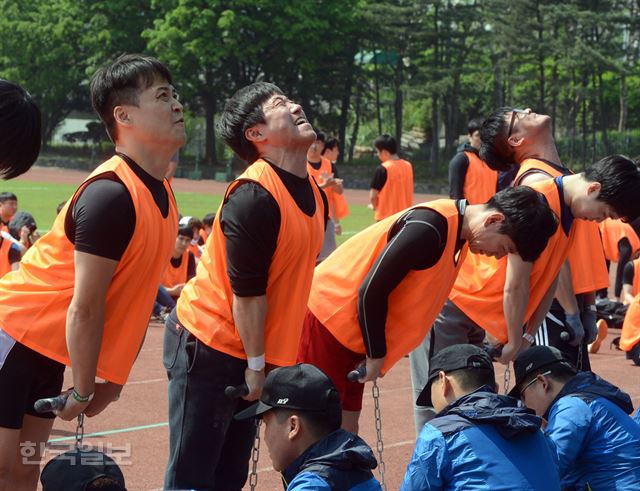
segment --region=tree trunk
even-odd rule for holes
[[[437,93],[432,94],[432,113],[431,117],[432,135],[431,154],[430,158],[432,166],[432,175],[433,177],[437,176],[437,173],[439,161],[439,127],[440,123],[439,118],[439,112],[438,101],[439,97]]]
[[[583,72],[581,91],[582,89],[582,137],[581,160],[582,170],[586,169],[585,168],[587,156],[586,157],[587,145],[586,139],[587,137],[587,100],[588,80],[586,71]]]
[[[207,92],[203,98],[205,109],[205,154],[204,165],[209,166],[214,166],[217,162],[215,148],[216,144],[215,129],[215,122],[216,102],[214,92]]]
[[[619,132],[623,132],[626,130],[627,114],[628,106],[627,106],[626,83],[626,75],[623,70],[620,75],[620,86],[619,103],[620,115],[619,113],[618,130]]]
[[[376,107],[376,111],[378,127],[378,135],[382,134],[382,122],[380,100],[379,75],[377,60],[377,49],[374,49],[374,67],[375,87]]]
[[[403,94],[402,90],[403,78],[403,65],[402,58],[399,53],[396,65],[395,76],[395,98],[394,105],[395,127],[395,138],[400,149],[401,147],[402,136],[403,130]]]
[[[604,97],[604,92],[602,74],[602,72],[599,68],[597,77],[598,85],[599,118],[602,135],[602,141],[604,146],[605,154],[606,155],[612,154],[611,153],[610,143],[608,137],[607,125],[608,121],[608,113],[605,102]]]
[[[338,160],[340,164],[344,162],[344,156],[346,149],[346,134],[350,104],[350,98],[352,89],[354,74],[354,56],[349,51],[348,65],[341,105],[339,120],[339,127],[338,136],[341,148],[340,154]]]
[[[494,107],[498,108],[504,106],[503,88],[502,71],[501,65],[499,62],[500,57],[497,53],[491,54],[491,59],[493,70],[493,95]]]
[[[545,114],[545,78],[544,55],[544,21],[540,7],[540,2],[536,1],[536,11],[538,23],[538,47],[537,45],[538,58],[539,88],[538,105],[537,109],[540,113]]]
[[[355,111],[355,120],[350,140],[349,150],[348,157],[348,163],[352,162],[353,158],[354,151],[357,140],[360,122],[361,100],[361,93],[359,90],[356,92]]]

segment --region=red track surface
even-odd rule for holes
[[[109,432],[105,435],[85,438],[86,443],[100,445],[118,459],[124,472],[128,489],[132,491],[160,489],[167,458],[168,441],[167,414],[167,379],[162,363],[162,342],[163,326],[152,322],[142,350],[120,400],[100,415],[85,422],[85,433]],[[380,383],[380,388],[387,484],[389,490],[398,489],[412,452],[415,435],[412,412],[412,396],[407,358],[403,358]],[[603,345],[599,354],[592,356],[592,364],[595,372],[630,393],[636,407],[640,402],[640,367],[636,367],[626,360],[621,352],[610,350],[607,343],[620,332],[614,331]],[[34,168],[21,179],[44,182],[79,183],[88,173],[46,168]],[[282,490],[279,474],[272,470],[267,450],[262,447],[259,465],[259,490]],[[219,194],[224,191],[226,184],[209,181],[190,181],[176,178],[174,185],[175,190]],[[367,386],[361,422],[361,435],[375,449],[375,430],[373,416],[373,402]],[[65,438],[75,434],[75,424],[56,420],[51,438]],[[347,199],[353,203],[367,203],[367,191],[347,190]],[[497,366],[498,382],[502,385],[503,367]],[[417,196],[415,200],[426,201],[434,196]],[[60,443],[73,445],[73,438]],[[67,374],[66,386],[70,382]]]

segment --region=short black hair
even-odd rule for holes
[[[326,144],[326,136],[324,132],[320,131],[316,131],[316,141],[320,141],[324,143],[322,144]]]
[[[0,192],[0,203],[2,203],[8,200],[12,200],[17,201],[17,197],[14,193],[10,192]]]
[[[601,189],[597,199],[611,206],[619,217],[626,221],[632,221],[640,216],[640,170],[637,163],[623,155],[611,155],[600,160],[587,169],[584,174],[586,180],[590,182],[597,182],[601,184]]]
[[[495,209],[504,215],[505,219],[499,231],[509,236],[514,243],[519,254],[524,261],[532,262],[536,260],[545,249],[549,239],[556,231],[558,226],[558,219],[550,208],[546,199],[542,194],[527,186],[505,188],[492,197],[486,204],[490,208]]]
[[[42,124],[40,110],[28,92],[15,83],[0,79],[0,177],[7,179],[14,178],[28,171],[36,160],[40,152],[42,137]]]
[[[505,119],[506,114],[512,112],[514,108],[508,107],[501,107],[489,115],[482,123],[480,130],[481,146],[479,152],[480,158],[487,163],[490,168],[500,171],[508,171],[513,163],[513,151],[507,141],[507,123]]]
[[[293,415],[299,416],[308,426],[309,431],[315,438],[320,439],[337,430],[342,426],[342,414],[341,410],[335,410],[330,412],[324,411],[307,411],[291,409],[272,409],[275,413],[277,420],[281,422]],[[339,397],[336,391],[336,397]]]
[[[458,383],[462,390],[470,392],[475,390],[482,386],[487,385],[494,389],[496,385],[495,374],[492,370],[481,368],[466,368],[452,371],[449,373],[444,372],[449,376],[453,377]]]
[[[397,154],[397,143],[395,138],[388,134],[382,134],[375,139],[374,143],[374,147],[380,151],[385,150],[392,154]]]
[[[59,203],[56,208],[56,214],[59,214],[62,210],[66,204],[66,201],[63,201]]]
[[[168,68],[161,62],[154,57],[138,54],[123,54],[112,63],[99,69],[92,77],[90,85],[91,100],[94,109],[104,124],[111,140],[115,142],[117,135],[116,124],[113,113],[114,107],[125,104],[137,106],[140,92],[151,86],[157,78],[161,79],[173,85],[172,77]]]
[[[216,214],[214,213],[208,213],[203,217],[202,222],[204,226],[212,226],[215,219]]]
[[[276,94],[283,95],[281,89],[272,83],[264,82],[256,82],[237,91],[226,103],[222,114],[217,124],[217,133],[233,151],[243,160],[250,164],[257,160],[258,153],[253,143],[246,139],[245,131],[255,125],[266,122],[262,106],[269,98]]]
[[[325,140],[325,145],[323,150],[322,153],[323,154],[328,150],[330,150],[336,147],[339,147],[339,141],[337,138],[331,137]]]
[[[199,230],[203,228],[203,224],[201,220],[199,218],[195,217],[191,217],[188,221],[187,225],[191,228],[196,228]]]
[[[476,131],[480,131],[482,124],[482,119],[478,118],[474,118],[469,121],[467,126],[468,134],[471,135]]]
[[[193,229],[188,225],[183,225],[178,228],[178,231],[177,236],[181,236],[190,237],[193,239],[194,233],[193,234]]]

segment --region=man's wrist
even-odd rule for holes
[[[522,337],[525,340],[530,344],[533,344],[534,340],[534,339],[533,335],[527,332],[525,332]]]
[[[74,399],[78,402],[82,403],[86,403],[90,402],[93,398],[95,392],[91,392],[91,393],[87,395],[83,395],[80,393],[74,388],[72,390],[72,395]]]
[[[254,357],[249,357],[247,358],[247,362],[248,368],[254,371],[260,371],[264,370],[265,366],[265,354],[263,353],[264,354]]]

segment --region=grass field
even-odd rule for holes
[[[12,191],[18,198],[18,206],[20,210],[30,212],[35,218],[41,232],[49,230],[55,217],[55,211],[58,204],[70,198],[76,187],[75,185],[55,184],[40,182],[18,181],[3,181],[0,191]],[[198,193],[178,192],[176,196],[180,213],[184,216],[195,216],[201,218],[206,214],[217,210],[223,196]],[[343,235],[337,238],[340,243],[374,222],[372,211],[361,205],[350,205],[351,214],[342,221],[343,229]]]

